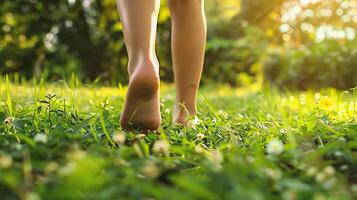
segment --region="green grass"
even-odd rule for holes
[[[314,92],[291,93],[265,89],[257,92],[221,87],[206,87],[201,90],[199,102],[199,119],[193,127],[183,128],[171,124],[172,105],[175,97],[173,87],[164,85],[162,93],[162,111],[163,121],[160,133],[151,133],[146,136],[125,132],[120,129],[118,122],[125,95],[125,87],[107,88],[89,85],[81,86],[77,81],[72,81],[67,85],[64,81],[48,85],[40,81],[32,84],[10,84],[8,79],[0,82],[0,189],[1,199],[176,199],[240,199],[245,200],[274,199],[317,199],[357,199],[357,104],[356,91],[336,91],[332,89]]]

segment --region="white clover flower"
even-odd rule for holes
[[[219,110],[217,114],[221,116],[226,119],[228,118],[228,114],[223,110]]]
[[[223,155],[222,154],[219,150],[213,150],[209,152],[209,154],[208,159],[212,161],[214,163],[219,165],[219,164],[223,163],[224,159]]]
[[[144,134],[138,134],[136,137],[136,139],[140,140],[145,138],[147,136]]]
[[[239,113],[236,114],[238,115],[236,115],[238,119],[243,119],[244,117],[245,116]]]
[[[277,155],[282,153],[284,149],[284,145],[283,145],[282,141],[281,141],[278,139],[273,139],[268,143],[267,148],[267,153],[270,154]]]
[[[319,93],[315,93],[315,100],[318,101],[321,99],[321,94]]]
[[[352,186],[350,187],[352,192],[353,192],[357,194],[357,184],[352,184],[354,185],[350,185]]]
[[[295,97],[294,96],[290,96],[289,99],[289,101],[295,101]]]
[[[68,164],[64,166],[59,169],[58,174],[61,176],[69,176],[75,169],[76,171],[77,165],[73,162],[68,162],[70,163],[66,163]]]
[[[202,146],[197,145],[196,147],[195,145],[195,152],[199,154],[202,154],[204,152],[204,148],[200,147]]]
[[[155,142],[153,147],[153,151],[157,153],[162,153],[166,155],[168,155],[169,151],[170,145],[167,141],[163,140],[159,140]]]
[[[255,158],[252,156],[248,156],[246,159],[249,164],[251,164],[255,162]]]
[[[298,169],[303,170],[304,170],[308,167],[305,163],[301,163],[298,165]]]
[[[281,128],[279,132],[282,134],[288,133],[287,132],[287,130],[283,128],[282,129]]]
[[[289,190],[284,191],[282,194],[283,199],[288,200],[293,200],[297,199],[297,195],[295,190],[293,190],[289,189]]]
[[[327,177],[329,178],[325,180],[322,184],[322,186],[326,189],[331,189],[335,186],[337,179],[334,177]]]
[[[273,180],[277,180],[281,178],[281,173],[280,171],[274,170],[270,168],[266,168],[264,171],[264,172],[267,176]]]
[[[323,170],[324,173],[329,176],[334,176],[335,174],[335,170],[333,166],[326,166]]]
[[[79,149],[76,149],[74,150],[68,154],[68,157],[72,160],[83,160],[86,156],[86,152]]]
[[[309,176],[315,176],[318,170],[316,167],[312,166],[307,169],[306,174]]]
[[[200,120],[196,115],[192,121],[191,119],[191,125],[194,126],[198,125],[203,121],[201,120]]]
[[[151,179],[152,179],[156,178],[159,174],[159,170],[156,164],[152,162],[147,162],[146,164],[142,166],[141,171],[145,177],[147,177]]]
[[[305,94],[301,94],[300,97],[300,103],[303,105],[307,104],[306,103],[306,95]]]
[[[36,134],[34,138],[34,141],[38,143],[47,143],[47,136],[43,134]]]
[[[51,162],[47,164],[45,168],[45,171],[49,173],[54,172],[57,170],[58,170],[59,166],[56,162]]]
[[[113,135],[112,140],[113,138],[113,141],[117,143],[122,144],[125,142],[126,138],[126,136],[125,135],[121,133],[116,133],[118,134]]]
[[[0,155],[0,169],[2,169],[9,168],[12,164],[13,162],[11,157],[6,155]]]
[[[343,165],[340,167],[341,168],[339,169],[343,171],[348,169],[350,167],[347,165]]]
[[[315,193],[313,197],[314,200],[326,200],[327,199],[325,195],[320,193]]]
[[[338,157],[339,157],[343,155],[341,151],[337,151],[333,154]]]
[[[201,133],[200,133],[196,135],[197,139],[200,140],[204,139],[205,135]]]
[[[315,177],[315,180],[319,183],[320,183],[324,182],[327,178],[326,174],[322,172],[318,173]]]
[[[352,112],[356,110],[357,110],[357,101],[353,102],[352,101],[348,107],[348,110]]]
[[[266,118],[269,119],[273,119],[273,118],[272,114],[268,113],[267,115],[266,113]]]
[[[37,193],[31,192],[26,194],[24,199],[27,200],[41,200],[41,198]]]
[[[4,120],[4,124],[9,127],[11,127],[14,120],[14,117],[8,117]]]

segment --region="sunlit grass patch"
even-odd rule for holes
[[[328,89],[319,91],[283,92],[268,88],[261,90],[252,89],[248,90],[226,87],[202,87],[199,96],[199,115],[191,127],[183,128],[171,124],[172,108],[175,98],[173,85],[162,85],[161,106],[163,120],[160,132],[143,135],[133,132],[123,132],[119,125],[119,118],[125,96],[126,87],[119,85],[115,87],[102,87],[91,85],[73,85],[62,82],[48,84],[33,82],[25,84],[11,84],[3,79],[0,90],[0,190],[6,199],[29,198],[56,199],[115,199],[119,197],[131,199],[283,199],[355,199],[357,194],[356,186],[357,178],[356,168],[357,164],[357,120],[356,91],[339,91]]]

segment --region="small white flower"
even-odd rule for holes
[[[47,143],[47,136],[43,134],[36,134],[34,138],[34,141],[38,143]]]
[[[295,190],[293,190],[289,189],[289,190],[284,191],[282,194],[283,199],[288,200],[293,200],[297,199],[297,195]]]
[[[194,126],[195,126],[201,123],[203,121],[201,120],[200,120],[196,115],[192,121],[191,120],[191,125]]]
[[[166,155],[168,155],[169,150],[170,146],[170,145],[167,141],[163,140],[159,140],[155,142],[153,147],[153,151],[158,153],[162,153]]]
[[[223,118],[227,119],[228,118],[228,114],[224,111],[223,110],[219,110],[218,113],[219,116],[220,114]]]
[[[126,136],[125,135],[121,133],[116,133],[118,134],[113,135],[113,137],[112,137],[114,141],[115,142],[121,144],[123,144],[125,142],[126,138]]]
[[[281,141],[278,139],[273,139],[268,143],[267,148],[267,152],[268,154],[272,154],[277,155],[282,153],[284,149],[284,145],[283,145],[282,141]]]
[[[312,166],[308,168],[306,172],[307,175],[310,176],[315,176],[317,172],[318,171],[316,167]]]
[[[219,164],[223,163],[224,159],[223,155],[222,154],[219,150],[213,150],[209,152],[209,158],[208,156],[209,160],[210,160],[214,163],[219,165]]]
[[[356,111],[357,107],[357,101],[354,101],[353,103],[352,101],[348,107],[348,110],[352,112],[355,111]]]
[[[199,154],[200,154],[204,152],[204,149],[200,146],[196,145],[198,146],[195,146],[195,152]]]
[[[287,133],[287,130],[283,128],[281,130],[280,128],[280,133],[283,134]]]
[[[289,101],[295,101],[295,97],[294,96],[290,96],[289,99]]]
[[[141,169],[141,173],[142,172],[144,176],[149,178],[152,179],[156,178],[159,174],[159,170],[156,164],[152,162],[150,162],[146,163]]]
[[[86,155],[86,152],[79,149],[77,149],[77,146],[75,150],[74,150],[68,154],[68,158],[72,160],[81,160],[85,159]]]
[[[353,184],[352,186],[351,184],[351,188],[352,192],[353,192],[357,194],[357,184]]]
[[[314,200],[326,200],[327,199],[325,195],[320,193],[315,193],[313,197]]]
[[[307,166],[308,167],[305,163],[301,163],[298,165],[298,169],[302,170],[306,170]]]
[[[333,154],[338,157],[339,157],[343,155],[341,151],[337,151]]]
[[[343,171],[348,169],[349,168],[348,165],[342,165],[340,168],[340,170],[344,170]]]
[[[335,170],[333,166],[326,166],[323,170],[323,171],[326,175],[331,176],[335,175]]]
[[[201,140],[206,136],[204,134],[200,133],[196,135],[197,139],[197,140]]]
[[[315,180],[319,183],[321,183],[325,181],[327,177],[325,173],[321,172],[319,173],[315,176]]]
[[[306,103],[306,95],[302,94],[300,96],[300,103],[303,105],[307,104]]]
[[[136,137],[136,139],[141,140],[145,138],[147,136],[144,134],[138,134]]]
[[[315,100],[318,101],[321,99],[321,94],[319,93],[315,93]]]
[[[61,176],[69,176],[75,169],[76,171],[77,166],[74,162],[70,162],[68,163],[64,166],[59,169],[58,174]]]
[[[58,170],[59,166],[56,162],[51,162],[47,164],[45,168],[45,171],[49,173],[54,172],[57,170]]]
[[[14,120],[14,118],[12,117],[8,117],[4,120],[4,124],[9,127],[11,127]]]
[[[273,117],[269,112],[267,115],[266,113],[266,118],[269,119],[273,119]]]
[[[249,164],[251,164],[255,162],[255,158],[252,156],[248,156],[246,159]]]
[[[243,119],[244,117],[245,116],[239,113],[237,113],[237,118],[239,119]]]
[[[0,169],[2,169],[9,168],[12,164],[12,158],[10,156],[4,155],[0,155]]]
[[[264,171],[264,172],[267,176],[273,180],[277,180],[281,178],[281,172],[279,171],[274,170],[270,168],[266,168]]]
[[[27,200],[41,200],[41,198],[37,193],[31,192],[32,193],[28,193],[26,194],[24,199]]]

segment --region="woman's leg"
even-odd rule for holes
[[[127,129],[155,130],[159,128],[161,119],[160,115],[159,92],[159,65],[155,51],[156,31],[160,0],[117,0],[117,5],[123,26],[125,42],[129,58],[128,67],[129,76],[130,80],[123,112],[122,113],[120,122],[123,129]]]
[[[172,44],[173,62],[177,93],[176,104],[175,104],[173,120],[176,123],[186,124],[186,118],[188,114],[192,115],[196,114],[196,98],[203,67],[207,28],[206,27],[206,21],[204,11],[204,0],[168,0],[168,3],[172,18]]]

